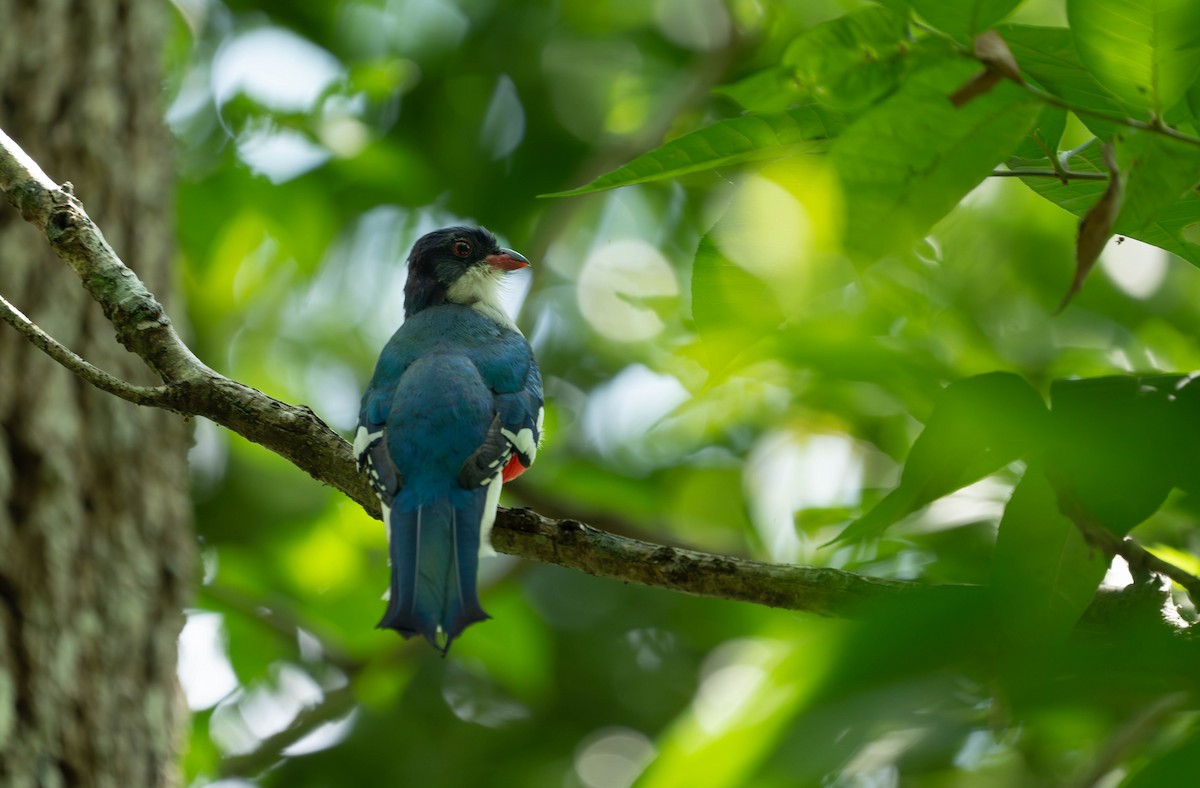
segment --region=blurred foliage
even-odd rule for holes
[[[1184,784],[1196,770],[1200,715],[1196,641],[1164,621],[1156,581],[1142,576],[1101,621],[1087,612],[1099,585],[1124,586],[1131,577],[1083,538],[1075,520],[1139,539],[1163,559],[1194,572],[1200,566],[1198,405],[1200,266],[1200,27],[1195,4],[1122,0],[557,0],[176,0],[167,116],[178,137],[180,268],[195,350],[221,372],[314,410],[347,434],[376,354],[402,317],[403,256],[420,233],[455,221],[481,222],[535,262],[507,295],[541,362],[548,396],[547,441],[536,468],[505,490],[505,501],[647,539],[754,558],[991,589],[956,602],[916,593],[847,622],[683,596],[498,557],[483,564],[483,601],[493,620],[468,632],[448,657],[375,629],[387,575],[384,529],[347,501],[256,446],[200,422],[192,458],[204,577],[185,635],[182,673],[195,716],[185,767],[194,786],[233,774],[259,785],[666,786]],[[1052,314],[1073,279],[1076,224],[1105,192],[1103,150],[1111,143],[1126,195],[1108,230],[1119,232],[1066,310]],[[995,27],[1013,54],[1025,84],[986,74],[971,38]],[[1171,615],[1193,618],[1192,600],[1175,587]],[[978,93],[957,109],[947,97],[974,79]],[[988,178],[1005,167],[1039,174]]]

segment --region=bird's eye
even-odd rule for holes
[[[452,248],[455,255],[461,258],[469,256],[472,250],[471,244],[468,242],[463,240],[459,240],[454,243]]]

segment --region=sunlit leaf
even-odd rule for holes
[[[797,82],[793,68],[780,65],[768,68],[750,75],[732,84],[716,87],[714,93],[728,97],[739,104],[747,112],[774,112],[783,110],[802,102],[808,92]]]
[[[1010,373],[996,372],[958,381],[946,388],[936,405],[925,429],[915,442],[906,462],[899,486],[870,511],[847,527],[835,542],[859,539],[877,534],[909,514],[939,498],[987,476],[1037,448],[1044,435],[1048,419],[1046,407],[1039,395],[1024,379]]]
[[[1016,147],[1034,123],[1042,108],[1018,86],[1007,82],[957,110],[946,97],[974,73],[977,66],[957,58],[930,56],[898,91],[854,121],[831,146],[830,157],[843,182],[847,209],[846,248],[867,261],[911,246]]]
[[[855,110],[868,106],[894,88],[902,70],[901,58],[909,50],[906,42],[907,22],[904,16],[879,6],[868,6],[833,20],[819,24],[801,34],[792,42],[784,56],[783,63],[793,68],[796,80],[819,100],[839,110]]]
[[[1178,202],[1191,194],[1200,182],[1200,146],[1185,144],[1157,134],[1135,130],[1130,130],[1123,134],[1118,143],[1122,161],[1122,169],[1128,172],[1124,203],[1116,221],[1119,229],[1143,230],[1158,218],[1164,208]]]
[[[1032,463],[1008,503],[998,531],[992,574],[992,590],[997,610],[1010,638],[1016,642],[1029,644],[1036,648],[1064,637],[1087,607],[1107,569],[1107,559],[1086,543],[1073,523],[1060,513],[1058,497],[1046,476],[1046,467],[1040,463]]]
[[[1065,110],[1052,106],[1047,106],[1042,111],[1032,129],[1013,152],[1009,162],[1010,167],[1022,166],[1031,160],[1040,160],[1044,162],[1043,167],[1048,168],[1052,166],[1047,157],[1047,149],[1052,153],[1056,153],[1066,125],[1067,115]]]
[[[634,184],[673,178],[692,173],[746,162],[776,158],[801,150],[819,150],[822,142],[837,135],[843,124],[840,116],[814,103],[778,112],[750,114],[718,122],[676,138],[580,188],[542,196],[555,197],[580,195]]]
[[[1150,111],[1161,117],[1179,101],[1200,72],[1200,41],[1195,34],[1200,28],[1200,5],[1192,0],[1067,0],[1067,10],[1076,49],[1082,62],[1099,80],[1131,107]]]
[[[711,666],[690,707],[680,715],[662,738],[660,754],[637,784],[643,788],[689,788],[703,784],[707,788],[736,788],[754,783],[752,776],[829,669],[844,625],[810,619],[795,627],[779,627],[779,632],[722,645],[717,664]]]
[[[1188,238],[1188,229],[1200,222],[1200,198],[1193,188],[1200,170],[1200,149],[1150,133],[1128,130],[1115,143],[1118,165],[1125,174],[1123,207],[1116,217],[1113,229],[1115,233],[1129,236],[1164,249],[1200,266],[1200,238]],[[1066,184],[1051,178],[1023,178],[1024,182],[1037,193],[1080,217],[1084,216],[1106,191],[1105,182],[1076,180]],[[1103,146],[1094,142],[1068,161],[1069,169],[1082,172],[1103,172]]]
[[[1073,44],[1070,31],[1065,28],[1007,24],[999,26],[998,31],[1008,45],[1024,75],[1044,89],[1068,102],[1071,106],[1115,116],[1123,116],[1125,112],[1113,93],[1100,84],[1080,61]],[[1100,120],[1084,112],[1078,112],[1079,118],[1092,132],[1106,140],[1117,128],[1112,122]]]
[[[767,282],[731,261],[717,246],[710,233],[701,240],[693,265],[692,284],[692,301],[693,319],[704,343],[709,369],[718,369],[780,325],[784,317],[778,301]]]
[[[928,22],[935,27],[948,33],[966,36],[972,36],[985,30],[1006,16],[1020,4],[1023,0],[909,0],[909,4]]]

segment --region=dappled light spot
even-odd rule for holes
[[[706,733],[713,734],[728,726],[740,713],[746,698],[753,695],[767,678],[766,672],[757,664],[733,664],[724,666],[714,671],[704,679],[696,698],[695,711],[697,721]]]
[[[597,247],[587,258],[577,288],[578,302],[584,317],[595,331],[609,339],[625,342],[632,342],[652,339],[666,326],[656,307],[663,301],[678,296],[679,287],[673,271],[664,256],[653,246],[643,241],[628,239]]]
[[[700,730],[709,737],[717,737],[733,727],[750,726],[773,711],[769,703],[755,708],[755,701],[761,699],[764,692],[769,692],[773,670],[790,650],[786,645],[778,641],[761,638],[745,638],[724,643],[713,650],[704,663],[700,685],[693,702],[693,713]]]
[[[609,109],[605,118],[604,131],[614,135],[627,135],[635,133],[644,126],[655,106],[652,94],[648,92],[646,82],[635,72],[623,72],[615,77],[610,86],[608,101]]]
[[[262,175],[275,184],[284,183],[318,167],[330,158],[330,153],[326,148],[313,142],[306,136],[292,129],[279,129],[267,123],[254,123],[237,137],[237,152],[239,157],[255,174]]]
[[[353,728],[357,714],[356,709],[343,718],[319,725],[306,735],[284,750],[283,755],[290,757],[318,752],[334,747],[346,739],[349,735]]]
[[[343,75],[343,67],[333,55],[304,38],[282,28],[265,27],[240,34],[225,43],[214,57],[211,76],[213,97],[219,107],[241,93],[269,109],[281,112],[304,112],[310,110],[325,89]]]
[[[210,708],[237,689],[238,683],[225,649],[225,640],[227,636],[224,631],[220,614],[197,611],[190,611],[179,639],[178,673],[190,710],[197,711]]]
[[[574,761],[575,771],[581,782],[588,788],[629,788],[637,779],[646,766],[654,758],[655,748],[649,737],[633,729],[613,727],[599,730],[583,741],[577,750]]]
[[[863,784],[874,784],[885,785],[898,783],[898,762],[930,735],[931,731],[920,728],[909,728],[893,730],[870,742],[860,749],[846,766],[842,774],[851,779],[857,779]]]
[[[803,544],[796,531],[795,512],[818,508],[849,507],[859,502],[864,471],[863,450],[848,436],[836,434],[799,435],[789,429],[765,433],[746,460],[745,480],[754,524],[767,548],[771,561],[795,561]],[[815,534],[815,542],[820,543],[831,535]]]
[[[635,107],[628,103],[639,81],[637,76],[645,70],[645,58],[641,50],[629,41],[618,39],[600,41],[575,38],[549,40],[542,51],[541,66],[552,100],[556,119],[572,134],[581,139],[598,142],[616,134],[627,134],[637,130],[641,123],[628,115]],[[637,113],[641,118],[649,108],[648,104]],[[614,69],[613,64],[620,64],[620,69]]]
[[[251,751],[266,737],[284,728],[305,703],[300,700],[282,692],[277,682],[280,676],[280,664],[270,666],[271,680],[267,681],[265,676],[251,687],[240,688],[220,702],[213,711],[209,722],[211,741],[223,754],[239,754]],[[323,697],[308,678],[301,693],[304,702]],[[289,672],[297,671],[294,667],[286,666]]]
[[[504,158],[514,152],[524,137],[526,120],[525,113],[514,83],[507,74],[501,74],[498,78],[487,107],[480,136],[480,144],[493,160]]]
[[[640,466],[639,457],[627,456],[642,453],[638,448],[649,430],[691,396],[676,377],[653,371],[641,364],[633,364],[626,367],[612,379],[596,389],[588,399],[582,419],[586,439],[600,454],[611,457],[619,455],[623,459]]]
[[[366,124],[360,119],[365,109],[365,96],[360,93],[352,97],[336,95],[328,97],[323,103],[318,133],[322,144],[338,157],[349,159],[361,153],[370,140],[370,132]]]
[[[810,244],[811,222],[800,200],[785,187],[773,179],[755,174],[741,180],[727,211],[714,228],[714,234],[721,249],[731,261],[764,278],[780,278],[800,268],[799,254]]]
[[[474,664],[467,665],[457,659],[447,663],[442,689],[442,696],[452,712],[461,720],[491,728],[501,728],[529,718],[531,714],[529,709],[512,698],[495,682],[482,665]]]
[[[768,283],[782,306],[789,312],[794,311],[806,296],[820,265],[838,251],[841,228],[841,197],[836,178],[827,166],[812,156],[797,155],[766,167],[738,182],[726,210],[713,227],[711,236],[715,245],[726,259]]]
[[[709,51],[721,48],[728,43],[732,31],[729,16],[723,3],[718,0],[656,0],[654,9],[656,22],[665,37],[681,47],[699,51]]]
[[[286,566],[299,587],[306,588],[315,594],[346,587],[359,581],[362,576],[364,558],[361,549],[346,540],[335,510],[330,518],[313,527],[304,538],[297,541],[286,553]]]
[[[1131,238],[1124,238],[1122,242],[1110,241],[1100,259],[1101,267],[1117,287],[1132,298],[1147,299],[1157,292],[1165,280],[1169,267],[1168,253],[1161,249]]]

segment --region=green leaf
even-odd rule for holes
[[[1200,133],[1200,79],[1189,88],[1186,97],[1186,102],[1193,133]]]
[[[801,149],[817,150],[823,141],[837,135],[845,122],[840,116],[814,103],[777,112],[751,114],[720,121],[672,140],[580,188],[544,195],[548,197],[575,196],[635,184],[672,178],[687,174],[750,161],[778,158]]]
[[[947,56],[933,56],[907,80],[898,91],[854,121],[833,144],[829,155],[842,179],[846,205],[845,247],[852,255],[869,260],[908,248],[950,211],[1012,151],[1036,121],[1042,107],[1020,87],[1007,82],[956,110],[947,97],[978,70],[975,63]]]
[[[1069,30],[1061,27],[1044,27],[1012,24],[999,26],[998,31],[1005,40],[1025,75],[1044,89],[1075,107],[1121,117],[1127,113],[1112,93],[1099,83],[1079,60]],[[1099,138],[1108,139],[1117,128],[1114,124],[1096,119],[1085,113],[1079,113],[1079,119]]]
[[[1092,519],[1121,536],[1158,510],[1179,477],[1179,467],[1197,424],[1191,404],[1180,406],[1175,395],[1181,376],[1138,377],[1116,376],[1081,380],[1056,381],[1051,388],[1052,446],[1048,459],[1059,494],[1082,506]]]
[[[795,37],[784,56],[783,63],[793,68],[796,80],[816,98],[834,108],[847,111],[863,108],[872,104],[895,87],[902,68],[901,57],[907,53],[907,21],[904,16],[879,6],[870,6],[815,26]]]
[[[1166,206],[1176,203],[1190,192],[1200,181],[1200,147],[1185,144],[1154,133],[1130,130],[1117,143],[1118,161],[1123,171],[1127,171],[1124,205],[1117,220],[1118,229],[1141,230],[1150,224]]]
[[[728,642],[708,657],[707,667],[727,670],[741,679],[737,692],[722,698],[720,715],[706,714],[702,701],[688,705],[660,737],[658,755],[636,783],[641,788],[731,788],[760,784],[753,778],[762,761],[768,758],[797,716],[810,703],[839,658],[845,623],[809,619],[798,625],[777,626],[763,636]]]
[[[1200,771],[1200,731],[1194,731],[1174,747],[1164,753],[1156,753],[1154,759],[1144,758],[1138,760],[1145,762],[1144,766],[1132,774],[1122,785],[1126,788],[1162,788],[1166,786],[1186,785],[1193,780]]]
[[[995,547],[991,588],[1000,619],[1009,638],[1022,642],[1031,641],[1038,644],[1060,640],[1070,631],[1089,604],[1106,571],[1107,558],[1086,543],[1073,523],[1060,513],[1058,499],[1041,463],[1032,463],[1012,495],[1000,524]]]
[[[1187,237],[1191,228],[1200,223],[1200,198],[1192,188],[1200,181],[1200,149],[1150,132],[1127,130],[1115,142],[1118,164],[1126,180],[1123,206],[1114,223],[1114,231],[1162,248],[1200,266],[1200,239]],[[1083,216],[1105,191],[1106,185],[1103,181],[1073,181],[1067,184],[1048,178],[1023,178],[1025,184],[1042,196],[1078,216]],[[1082,172],[1103,172],[1102,147],[1097,140],[1069,161],[1069,169]]]
[[[993,372],[957,381],[946,388],[937,403],[925,429],[914,443],[902,473],[900,485],[869,512],[848,526],[834,542],[856,539],[877,534],[909,514],[939,498],[987,476],[1037,448],[1045,432],[1048,414],[1041,397],[1023,378],[1008,372]]]
[[[1020,4],[1023,0],[909,0],[910,5],[928,22],[935,27],[947,33],[969,37],[986,30],[1006,16]]]
[[[767,282],[731,261],[721,251],[711,233],[702,238],[693,264],[692,287],[692,302],[693,318],[703,343],[706,365],[711,371],[722,368],[747,348],[783,323],[784,316],[778,301]]]
[[[1076,49],[1084,65],[1107,87],[1132,108],[1146,110],[1161,117],[1179,101],[1200,72],[1200,40],[1195,33],[1200,27],[1200,4],[1192,0],[1067,0],[1067,10]]]
[[[774,66],[750,75],[732,84],[717,87],[712,91],[716,94],[726,96],[736,102],[747,112],[775,112],[784,110],[801,102],[806,96],[806,92],[796,80],[793,69],[783,66]]]
[[[1014,162],[1020,160],[1025,164],[1034,160],[1046,160],[1046,167],[1050,166],[1043,148],[1034,139],[1034,135],[1051,151],[1057,151],[1066,123],[1067,114],[1065,110],[1052,106],[1045,106],[1034,126],[1014,151],[1009,161],[1010,166],[1015,166]]]

